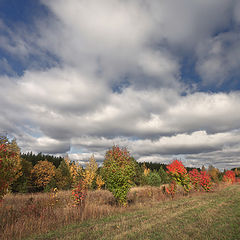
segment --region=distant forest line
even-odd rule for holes
[[[49,154],[45,154],[41,153],[35,154],[31,152],[27,152],[29,153],[21,153],[21,158],[22,158],[32,163],[32,166],[35,166],[39,161],[43,161],[46,160],[52,163],[57,168],[58,168],[62,160],[63,162],[64,158],[65,157],[58,156],[54,156]],[[164,163],[148,162],[137,162],[141,168],[144,165],[152,171],[159,171],[162,167],[165,171],[167,170],[166,166],[169,165]],[[188,167],[188,166],[186,167],[187,171],[191,171],[193,169],[198,169],[199,171],[202,169],[194,167]],[[236,169],[240,170],[240,166]],[[233,168],[230,170],[234,170],[237,168]]]

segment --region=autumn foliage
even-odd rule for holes
[[[133,179],[136,174],[135,165],[133,159],[130,154],[126,148],[121,148],[117,146],[113,146],[111,149],[106,152],[105,158],[102,169],[102,175],[106,185],[107,189],[112,192],[117,202],[121,205],[126,205],[127,201],[127,194],[133,184]]]
[[[177,189],[176,183],[177,182],[173,181],[169,184],[169,186],[164,188],[165,192],[169,195],[170,195],[172,199],[173,199],[176,192],[176,187]]]
[[[85,201],[87,194],[87,189],[86,182],[85,182],[82,180],[80,180],[77,185],[76,185],[72,191],[72,197],[74,202],[74,206],[78,207],[83,206],[84,206]]]
[[[93,181],[97,174],[96,175],[98,167],[98,166],[94,157],[94,155],[93,154],[89,160],[90,161],[86,164],[86,168],[84,173],[83,171],[83,176],[87,187],[90,189],[92,186]]]
[[[21,171],[21,165],[20,150],[17,145],[15,140],[11,141],[10,141],[5,137],[0,137],[0,201],[6,193],[8,189],[10,184],[22,174]]]
[[[100,190],[105,183],[101,176],[99,174],[96,178],[97,189]]]
[[[223,177],[223,181],[228,183],[232,183],[231,184],[235,182],[236,178],[235,180],[235,172],[230,170],[228,171],[226,171]]]
[[[193,170],[189,172],[190,180],[195,190],[200,191],[200,190],[209,191],[211,188],[211,178],[209,174],[205,171],[200,171],[200,173],[197,169],[193,169]]]
[[[182,163],[181,161],[175,160],[172,163],[167,166],[167,172],[170,176],[172,179],[172,181],[174,181],[178,184],[182,186],[187,193],[190,189],[190,179],[186,169]]]
[[[32,177],[37,187],[42,188],[44,189],[46,186],[51,180],[55,175],[56,170],[54,165],[50,162],[46,161],[41,161],[37,163],[32,170]]]

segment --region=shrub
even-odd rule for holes
[[[167,166],[168,171],[167,173],[169,174],[173,181],[174,181],[178,184],[182,186],[186,192],[189,192],[190,188],[190,179],[187,173],[187,171],[185,167],[184,166],[181,161],[175,160],[172,163]]]
[[[200,171],[200,173],[197,169],[193,169],[193,170],[189,172],[189,175],[191,183],[194,187],[194,189],[198,191],[199,190],[209,191],[211,187],[211,178],[209,174],[208,175],[206,171]]]
[[[82,180],[79,181],[79,182],[72,191],[72,197],[74,202],[74,206],[78,207],[83,206],[84,206],[85,201],[87,194],[87,189],[86,182]]]
[[[201,177],[200,182],[200,186],[201,186],[203,190],[208,191],[211,189],[211,185],[212,185],[211,181],[211,177],[208,175],[206,171],[201,171],[200,174],[200,179]]]
[[[232,183],[235,182],[235,172],[230,170],[228,171],[226,171],[223,177],[223,181],[228,183]]]
[[[201,176],[200,172],[196,169],[192,169],[194,170],[189,171],[189,175],[191,183],[193,186],[195,190],[199,191],[201,187]]]
[[[166,193],[171,196],[172,200],[174,198],[176,191],[177,188],[176,183],[177,182],[173,181],[168,185],[170,186],[166,187],[164,185],[163,191],[164,189],[164,193]]]
[[[133,180],[136,174],[135,165],[133,159],[126,148],[121,148],[117,146],[113,146],[111,149],[106,152],[105,158],[101,172],[107,188],[111,192],[112,192],[117,202],[121,205],[126,205],[127,201],[127,195],[129,190],[134,184]]]

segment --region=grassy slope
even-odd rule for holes
[[[187,197],[176,200],[157,203],[151,206],[149,205],[133,211],[114,215],[114,216],[102,218],[97,220],[92,220],[62,228],[56,231],[30,238],[31,239],[120,239],[207,239],[240,239],[240,185],[232,185],[218,192],[198,195],[199,196]]]

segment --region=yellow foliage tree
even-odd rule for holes
[[[146,167],[145,162],[143,166],[144,166],[144,176],[148,176],[150,172],[150,169]]]
[[[75,185],[78,184],[78,183],[81,178],[83,174],[83,170],[82,166],[78,163],[76,162],[72,162],[70,166],[70,173],[73,180],[73,184]]]
[[[56,174],[57,186],[61,189],[68,189],[78,184],[79,181],[82,175],[82,167],[78,164],[74,162],[71,161],[67,155],[64,159],[60,164],[56,172]]]
[[[220,173],[219,169],[216,168],[211,165],[208,167],[208,171],[207,171],[209,175],[210,175],[212,179],[215,183],[219,182],[219,178],[218,177]]]
[[[34,167],[31,172],[32,176],[33,179],[36,185],[37,186],[41,188],[45,188],[46,186],[51,180],[55,175],[56,169],[54,165],[52,163],[45,160],[46,161],[39,161]]]
[[[96,171],[97,173],[98,166],[94,157],[94,155],[93,154],[89,160],[90,161],[86,164],[86,168],[84,174],[84,181],[85,181],[87,186],[89,187],[87,188],[91,188],[92,184],[93,181],[96,176]]]
[[[100,175],[98,175],[96,179],[97,189],[100,190],[101,188],[105,183]]]

